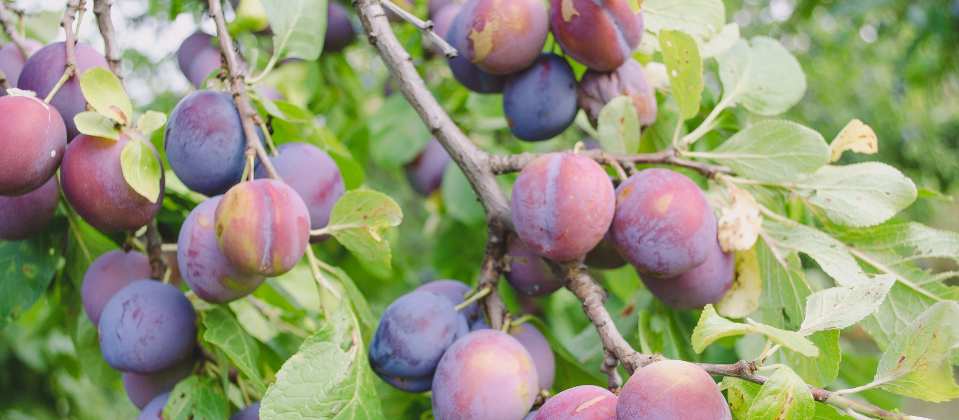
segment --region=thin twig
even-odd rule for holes
[[[26,43],[26,39],[17,31],[16,24],[14,20],[14,13],[8,9],[4,2],[0,0],[0,25],[7,36],[16,46],[24,58],[28,57],[30,53],[29,49]]]
[[[115,32],[111,17],[111,7],[114,0],[93,0],[94,5],[93,10],[96,17],[99,30],[104,41],[105,51],[105,55],[109,68],[116,76],[122,80],[121,71],[121,64],[119,50],[116,39]]]
[[[458,51],[441,36],[434,31],[434,23],[430,20],[424,21],[416,16],[408,12],[394,3],[390,0],[380,0],[381,5],[390,10],[391,12],[423,31],[433,44],[439,47],[447,58],[454,58],[458,55]]]
[[[75,75],[76,71],[76,59],[75,54],[76,38],[76,34],[74,30],[74,23],[77,13],[85,8],[85,0],[68,0],[66,9],[63,17],[61,21],[61,26],[64,30],[65,34],[65,52],[66,58],[64,71],[61,77],[43,100],[49,104],[59,91],[69,79]]]
[[[729,168],[680,158],[675,149],[670,148],[659,152],[630,155],[614,155],[601,150],[584,150],[578,154],[589,157],[601,164],[607,164],[615,167],[632,168],[638,164],[662,164],[685,168],[694,170],[710,178],[723,174],[730,173]],[[536,153],[523,153],[512,155],[492,155],[488,158],[492,171],[497,174],[502,174],[520,171],[533,160],[543,155]]]

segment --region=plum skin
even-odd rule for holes
[[[61,183],[66,199],[83,219],[97,229],[107,233],[128,230],[135,230],[149,223],[160,209],[163,200],[164,180],[161,167],[160,195],[155,203],[142,196],[130,187],[124,178],[120,160],[120,156],[124,146],[130,141],[134,141],[122,134],[118,140],[81,135],[68,144],[61,168]],[[157,160],[159,156],[151,144],[147,143]]]
[[[484,329],[472,332],[458,340],[449,347],[437,366],[432,389],[432,410],[436,420],[465,419],[522,419],[531,409],[539,390],[537,374],[535,364],[527,350],[514,337],[497,330]]]
[[[96,258],[90,265],[84,275],[81,290],[81,298],[86,314],[94,325],[98,324],[104,307],[116,293],[135,281],[150,278],[151,270],[149,259],[146,255],[135,252],[126,252],[115,250],[106,253]]]
[[[327,226],[333,206],[345,192],[344,182],[339,169],[334,160],[325,152],[310,144],[304,143],[287,143],[279,146],[277,156],[272,157],[272,162],[279,176],[288,185],[296,191],[307,206],[310,215],[311,229],[319,229]],[[256,171],[257,178],[268,178],[268,173],[259,165]]]
[[[306,205],[295,190],[281,181],[269,179],[258,179],[236,185],[227,192],[217,207],[215,214],[215,227],[218,243],[225,256],[242,272],[273,277],[290,271],[304,256],[310,237],[310,216]]]
[[[63,158],[67,142],[66,126],[58,111],[37,98],[26,96],[2,96],[0,100],[0,127],[4,127],[0,134],[0,147],[3,151],[0,155],[0,195],[22,195],[41,187],[53,177]]]
[[[212,303],[226,303],[248,295],[254,291],[264,280],[262,276],[240,272],[222,253],[218,245],[215,230],[215,211],[223,197],[217,196],[208,199],[193,209],[184,222],[179,233],[177,252],[177,263],[182,277],[198,297]]]
[[[194,365],[194,359],[187,359],[186,361],[166,370],[152,374],[122,373],[122,379],[124,388],[128,397],[133,404],[139,408],[143,409],[152,399],[159,395],[172,390],[178,382],[186,378],[192,373]]]
[[[678,276],[671,278],[660,278],[650,275],[642,276],[642,281],[654,295],[669,306],[675,309],[691,309],[700,308],[708,304],[717,303],[731,287],[735,276],[735,259],[732,254],[723,252],[717,241],[715,245],[708,253],[706,258],[702,264]]]
[[[728,420],[732,418],[729,407],[718,386],[707,372],[695,364],[676,360],[663,360],[646,366],[633,373],[620,392],[616,409],[617,419],[622,420],[642,419],[655,420],[683,419],[694,420]]]
[[[451,158],[441,144],[435,139],[431,139],[420,154],[411,162],[405,166],[405,172],[408,180],[414,191],[423,196],[428,196],[441,187],[445,171],[451,161]]]
[[[0,240],[23,240],[38,234],[46,228],[54,216],[59,199],[58,183],[56,177],[51,177],[46,183],[37,189],[19,196],[0,196]]]
[[[654,168],[644,170],[632,176],[617,188],[616,212],[609,235],[622,256],[635,266],[640,273],[662,278],[678,276],[702,264],[711,248],[716,245],[717,225],[715,217],[703,193],[695,183],[687,177],[667,169]]]
[[[0,69],[7,81],[11,86],[15,87],[22,69],[30,55],[41,47],[40,43],[36,41],[28,39],[24,45],[27,51],[27,56],[24,56],[16,44],[12,42],[0,47]],[[0,96],[6,95],[6,89],[0,86]]]
[[[577,61],[594,70],[601,71],[612,71],[624,63],[639,44],[643,33],[644,26],[641,14],[634,13],[627,0],[607,0],[600,2],[593,0],[551,0],[550,21],[551,30],[563,50]]]
[[[613,420],[616,416],[617,396],[604,388],[592,385],[581,385],[563,391],[550,398],[541,406],[533,420],[548,420],[553,419],[576,420]]]
[[[452,343],[469,331],[466,321],[455,309],[453,304],[446,297],[425,291],[413,291],[394,301],[385,311],[370,343],[369,354],[370,365],[376,373],[391,383],[399,382],[403,385],[416,385],[411,389],[418,392],[429,389],[426,379],[432,376],[441,357]]]
[[[62,76],[66,63],[65,42],[57,42],[45,46],[37,51],[28,59],[21,72],[16,86],[20,89],[34,91],[40,99],[46,97]],[[50,104],[58,110],[63,119],[67,132],[67,138],[71,139],[79,134],[74,123],[75,115],[86,110],[86,102],[80,87],[78,77],[74,74],[61,88],[54,97]],[[81,75],[91,68],[108,68],[105,58],[90,46],[84,43],[78,43],[75,48],[76,66],[76,74]]]
[[[328,4],[327,16],[328,22],[324,44],[324,51],[331,52],[337,52],[342,50],[354,41],[355,37],[355,31],[350,20],[349,14],[343,6],[331,0]]]
[[[595,162],[589,158],[571,153],[550,153],[535,159],[522,170],[514,185],[511,205],[513,222],[518,236],[535,253],[558,262],[567,262],[581,258],[600,242],[608,230],[613,218],[615,203],[613,186],[604,170]]]
[[[242,126],[240,115],[231,96],[227,93],[204,90],[192,93],[180,101],[171,113],[165,131],[164,147],[171,167],[181,181],[190,189],[209,196],[222,194],[241,180],[245,163],[246,138]]]
[[[609,270],[619,268],[627,264],[627,262],[619,253],[615,246],[607,235],[601,242],[586,255],[585,264],[591,268]]]
[[[213,36],[200,31],[197,31],[186,38],[181,44],[176,53],[178,65],[181,71],[194,87],[200,88],[207,76],[217,68],[222,66],[222,59],[219,51],[213,44]]]
[[[548,390],[552,387],[555,377],[555,356],[545,336],[535,327],[529,323],[525,323],[510,327],[509,334],[522,344],[530,355],[536,368],[538,380],[539,389],[544,390]]]
[[[150,280],[138,280],[123,288],[112,297],[102,311],[98,327],[101,351],[108,364],[118,370],[143,374],[155,373],[172,367],[189,357],[196,344],[196,314],[189,300],[174,286]]]
[[[546,7],[541,0],[472,0],[464,5],[460,13],[464,30],[455,33],[460,39],[457,44],[465,48],[459,49],[464,57],[489,74],[502,75],[514,73],[528,67],[539,55],[543,48],[549,29]]]
[[[563,281],[556,276],[545,261],[520,240],[514,238],[508,242],[508,252],[510,268],[505,274],[506,279],[514,289],[524,295],[534,297],[547,295],[563,287]]]
[[[465,300],[473,289],[461,282],[454,280],[443,280],[437,280],[429,282],[417,287],[416,291],[423,291],[433,293],[441,296],[449,300],[452,305],[457,306]],[[482,317],[479,306],[475,301],[459,311],[471,325]]]
[[[620,96],[627,96],[631,99],[636,110],[639,123],[644,126],[649,126],[656,120],[658,108],[655,92],[647,80],[642,65],[630,58],[621,66],[612,72],[600,72],[593,70],[587,71],[580,80],[578,94],[578,101],[580,106],[586,113],[592,123],[596,125],[602,108],[612,100]]]
[[[552,138],[562,133],[573,123],[578,109],[576,93],[577,83],[572,69],[566,60],[552,53],[541,55],[530,67],[509,77],[503,89],[503,100],[504,112],[511,131],[517,138],[527,141],[540,141]]]
[[[506,77],[485,72],[472,62],[462,53],[455,57],[448,60],[449,67],[455,79],[466,88],[476,93],[487,94],[502,92],[506,81]],[[467,47],[467,40],[464,34],[466,33],[468,16],[460,9],[447,30],[444,39],[459,51],[464,51]]]
[[[254,402],[242,410],[237,412],[230,417],[230,420],[258,420],[259,418],[260,402]]]
[[[152,399],[142,410],[137,419],[140,420],[162,420],[162,412],[168,401],[170,396],[170,392],[166,392],[159,395]]]

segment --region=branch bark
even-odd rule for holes
[[[119,50],[116,39],[115,32],[111,17],[111,7],[114,0],[94,0],[93,10],[97,20],[99,30],[104,41],[105,55],[109,68],[116,76],[122,80]]]
[[[0,25],[5,33],[11,40],[25,58],[31,54],[26,44],[26,40],[17,30],[14,13],[5,5],[3,1],[0,1]]]
[[[601,164],[612,165],[619,165],[623,167],[630,168],[637,164],[664,164],[694,170],[712,179],[720,174],[730,173],[729,169],[725,167],[684,159],[679,156],[675,149],[670,148],[663,151],[654,153],[629,155],[616,155],[600,150],[585,150],[578,153],[590,157]],[[502,174],[520,171],[533,160],[543,155],[536,153],[523,153],[512,155],[490,155],[489,160],[491,170],[496,174]]]

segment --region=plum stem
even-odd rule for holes
[[[3,1],[0,1],[0,25],[7,36],[10,39],[25,58],[29,57],[30,51],[26,43],[26,39],[16,30],[17,26],[12,15],[14,14]]]
[[[49,104],[59,91],[69,79],[75,75],[76,71],[76,58],[75,54],[76,38],[76,32],[74,29],[74,23],[78,13],[85,9],[85,0],[68,0],[66,9],[63,17],[61,21],[61,25],[65,33],[65,68],[61,77],[44,99],[45,103]],[[79,27],[79,21],[76,26]]]
[[[397,5],[390,0],[380,0],[381,5],[397,16],[406,21],[425,33],[432,43],[439,46],[445,56],[449,59],[455,58],[459,52],[441,36],[434,31],[434,23],[430,20],[425,21],[410,13]]]
[[[488,287],[483,287],[485,288],[478,289],[476,293],[474,293],[467,298],[462,302],[456,305],[455,310],[460,311],[471,305],[478,300],[488,295],[492,290]]]

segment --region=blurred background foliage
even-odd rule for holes
[[[959,194],[959,1],[858,0],[854,1],[726,0],[727,20],[738,23],[745,38],[761,34],[778,38],[800,60],[809,84],[805,98],[784,117],[817,129],[829,140],[853,117],[873,126],[880,140],[880,160],[902,169],[928,192],[905,216],[943,228],[959,231],[959,207],[945,197]],[[422,282],[438,278],[453,278],[474,284],[482,257],[486,234],[482,211],[462,177],[451,167],[440,192],[426,199],[415,194],[405,180],[402,167],[429,139],[429,134],[399,95],[387,95],[392,89],[383,65],[362,37],[342,54],[325,54],[316,62],[285,63],[267,81],[290,101],[309,110],[316,118],[316,129],[306,132],[274,120],[276,142],[309,141],[330,149],[345,145],[349,152],[337,157],[349,189],[364,184],[390,195],[404,208],[404,223],[389,237],[393,250],[392,271],[365,267],[345,250],[328,241],[321,246],[321,259],[343,269],[360,286],[377,315],[396,297]],[[57,278],[46,295],[15,322],[0,328],[0,419],[105,418],[132,418],[136,411],[123,394],[117,373],[105,368],[95,349],[95,336],[82,321],[76,283]],[[198,0],[115,1],[115,19],[124,56],[125,83],[138,107],[169,112],[191,87],[176,68],[175,51],[181,41],[198,27],[213,32]],[[697,318],[693,313],[671,311],[650,297],[630,268],[602,274],[611,296],[608,305],[628,339],[639,348],[689,360],[735,361],[750,341],[713,346],[703,355],[694,355],[687,340]],[[443,59],[427,59],[419,33],[409,25],[393,25],[436,97],[482,148],[507,152],[569,148],[585,135],[574,128],[556,140],[534,144],[517,142],[508,134],[499,97],[471,94],[452,80]],[[579,302],[564,290],[536,303],[518,299],[507,286],[500,289],[513,312],[545,315],[561,373],[556,385],[604,382],[598,371],[581,366],[596,366],[601,354],[598,337],[581,313]],[[63,1],[28,0],[14,3],[31,13],[26,25],[29,36],[45,41],[58,38]],[[878,360],[868,343],[845,342],[840,380],[848,385],[865,383]],[[171,182],[160,219],[166,241],[174,242],[180,223],[198,199]],[[429,415],[429,399],[399,393],[381,384],[378,388],[389,418],[416,418]],[[268,57],[269,37],[255,36],[235,26],[246,60],[262,64]],[[897,408],[903,401],[883,391],[870,391],[863,396],[882,407]],[[90,13],[81,29],[81,39],[103,50]],[[300,342],[292,338],[276,354],[282,361]],[[718,91],[714,80],[702,107],[708,112]],[[271,302],[271,288],[260,288],[256,296]],[[155,144],[162,145],[162,129],[154,135]],[[505,189],[511,178],[503,177]]]

